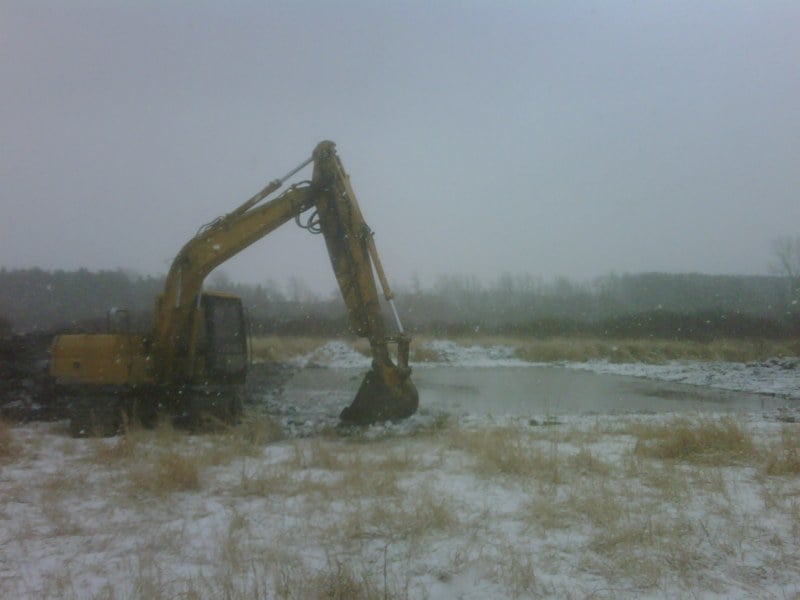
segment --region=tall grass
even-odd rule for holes
[[[769,475],[800,475],[800,430],[785,425],[781,431],[780,439],[769,445],[766,451],[765,473]]]
[[[536,427],[523,420],[499,426],[471,421],[445,424],[430,434],[374,440],[330,434],[276,442],[269,422],[257,422],[197,436],[163,424],[155,429],[131,428],[116,439],[70,440],[75,452],[65,458],[56,452],[57,440],[32,453],[33,437],[20,434],[13,442],[25,449],[20,460],[34,461],[38,455],[65,461],[60,471],[35,471],[0,491],[0,516],[25,513],[13,532],[36,557],[46,547],[55,564],[41,588],[20,588],[35,597],[270,598],[375,598],[436,597],[446,585],[454,595],[471,584],[491,597],[623,597],[715,594],[723,597],[758,588],[759,581],[740,574],[742,564],[764,560],[771,576],[785,578],[787,591],[798,581],[796,548],[800,535],[800,504],[797,495],[799,429],[793,424],[760,423],[754,429],[732,417],[662,419],[630,415]],[[125,585],[81,594],[87,570]],[[112,574],[101,561],[132,552],[127,576]]]
[[[634,451],[637,455],[715,465],[752,462],[758,458],[752,435],[747,432],[731,417],[726,416],[719,418],[703,418],[696,422],[691,422],[686,419],[678,419],[670,423],[640,427],[637,433],[637,439]]]
[[[531,437],[509,428],[499,428],[482,431],[467,431],[460,429],[455,429],[449,434],[449,447],[465,452],[474,458],[473,470],[483,476],[495,476],[499,475],[519,477],[534,477],[546,482],[555,483],[560,482],[560,470],[561,462],[556,441],[545,450],[534,443]]]
[[[324,338],[308,336],[261,336],[252,338],[251,345],[252,356],[255,360],[267,362],[285,362],[293,358],[309,354],[323,346],[328,340]]]
[[[202,473],[210,467],[229,464],[237,458],[258,456],[267,445],[283,438],[283,434],[278,425],[266,416],[246,416],[240,425],[224,427],[202,436],[192,436],[187,431],[173,428],[169,420],[160,421],[154,429],[146,429],[130,423],[121,435],[111,439],[90,439],[91,452],[86,459],[105,465],[114,464],[123,467],[128,479],[131,492],[139,497],[143,494],[162,497],[174,492],[196,491],[202,488]]]

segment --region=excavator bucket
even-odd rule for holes
[[[410,370],[392,365],[374,365],[367,373],[352,403],[341,412],[340,417],[342,423],[356,425],[365,425],[380,422],[401,420],[409,417],[416,412],[419,402],[417,389],[409,378]]]

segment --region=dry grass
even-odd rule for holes
[[[616,529],[619,522],[629,510],[629,502],[624,489],[619,489],[609,478],[593,478],[573,483],[568,490],[567,504],[576,515],[587,520],[596,527],[603,529]]]
[[[162,420],[154,429],[146,429],[130,424],[122,435],[109,439],[90,439],[91,451],[87,456],[87,460],[104,465],[114,465],[126,475],[129,481],[130,492],[137,496],[144,494],[162,497],[174,492],[195,491],[201,489],[202,472],[210,467],[228,464],[237,458],[259,455],[266,445],[282,438],[280,429],[270,418],[244,418],[239,426],[222,428],[218,431],[201,436],[193,436],[185,431],[175,429],[168,420]]]
[[[311,506],[323,505],[327,502],[346,499],[353,501],[366,497],[379,498],[396,497],[401,494],[400,479],[407,473],[420,471],[421,465],[404,446],[399,447],[386,441],[378,441],[371,444],[358,440],[327,438],[311,438],[291,441],[291,452],[284,460],[256,466],[246,463],[242,467],[240,482],[241,489],[244,494],[264,497],[278,495],[299,499]]]
[[[232,426],[225,425],[199,436],[192,436],[187,431],[174,428],[168,420],[159,421],[155,428],[144,428],[134,423],[127,424],[123,433],[113,438],[93,438],[89,440],[92,450],[86,459],[105,464],[119,462],[141,462],[144,457],[152,458],[183,445],[190,439],[197,439],[198,445],[191,450],[198,465],[203,468],[228,464],[237,458],[260,455],[266,446],[284,438],[283,432],[279,425],[269,417],[264,415],[246,415],[238,425]]]
[[[694,423],[682,418],[665,424],[642,426],[636,434],[637,438],[634,452],[641,456],[700,463],[710,465],[725,465],[752,462],[757,458],[756,448],[751,435],[747,432],[732,417],[704,418]]]
[[[517,358],[534,362],[557,362],[561,361],[582,362],[595,359],[603,359],[618,363],[633,362],[659,364],[674,360],[749,362],[784,356],[797,356],[800,350],[796,341],[722,339],[708,342],[630,339],[605,339],[585,337],[566,337],[543,339],[519,336],[492,336],[475,334],[453,338],[457,343],[464,346],[507,346],[513,348]],[[253,357],[258,360],[272,362],[285,362],[295,357],[311,355],[331,340],[323,337],[297,336],[262,336],[252,340]],[[414,338],[411,347],[411,362],[439,362],[443,357],[427,344],[437,338],[424,335]],[[369,355],[369,346],[365,340],[357,338],[343,340],[361,354]]]
[[[783,475],[788,476],[795,475],[800,475],[800,429],[796,426],[792,427],[788,426],[784,426],[781,431],[780,440],[768,445],[765,453],[766,457],[764,470],[767,475]]]
[[[500,546],[497,551],[497,555],[494,561],[494,565],[490,570],[490,574],[505,590],[509,597],[516,598],[542,597],[547,595],[546,591],[541,589],[536,575],[535,564],[538,559],[529,553],[523,552],[513,545],[507,543]]]
[[[410,349],[410,356],[409,360],[412,362],[421,363],[431,363],[441,361],[442,357],[436,350],[430,347],[426,346],[421,342],[415,339],[412,343]]]
[[[575,524],[575,516],[571,507],[558,494],[555,488],[538,493],[534,493],[523,505],[520,516],[524,522],[536,526],[537,532],[541,534],[569,528]]]
[[[449,447],[465,452],[474,458],[473,470],[481,476],[494,476],[501,475],[517,477],[533,477],[545,482],[556,483],[560,482],[560,469],[562,461],[558,454],[558,443],[553,440],[546,449],[535,443],[534,437],[510,428],[501,428],[478,431],[468,431],[456,428],[449,433],[448,442]]]
[[[397,494],[392,498],[355,496],[342,524],[329,525],[327,532],[328,540],[340,540],[348,544],[357,544],[366,540],[381,539],[418,544],[424,539],[434,535],[449,531],[458,526],[459,522],[457,501],[449,494],[434,490],[429,486],[423,486],[406,495]]]
[[[30,565],[46,552],[49,566],[42,587],[19,589],[37,597],[268,598],[382,598],[435,597],[470,586],[489,597],[601,597],[743,595],[781,577],[788,593],[797,585],[800,508],[797,493],[798,427],[767,424],[753,428],[728,417],[660,421],[656,418],[630,417],[532,427],[522,420],[511,426],[445,424],[429,435],[373,440],[332,435],[275,442],[272,423],[256,421],[213,434],[190,435],[163,425],[155,430],[132,429],[113,440],[73,440],[76,448],[61,471],[14,482],[0,496],[0,517],[15,518],[26,550],[7,553]],[[126,586],[106,586],[89,593],[80,588],[89,568],[96,579],[125,580]],[[61,442],[55,442],[24,457],[51,453]],[[106,564],[106,559],[131,555],[129,562]],[[761,560],[767,576],[747,567]],[[27,444],[33,436],[18,435],[15,444]],[[54,558],[72,551],[71,559],[59,564]],[[139,502],[121,502],[132,494]]]
[[[612,466],[608,463],[597,457],[593,454],[591,450],[582,445],[578,452],[568,457],[567,464],[573,469],[584,475],[590,475],[607,476],[611,474],[612,470]]]
[[[147,457],[130,467],[130,491],[137,495],[146,494],[161,497],[166,496],[174,492],[198,491],[201,486],[201,463],[197,456],[179,449],[163,449]]]
[[[62,497],[66,494],[74,494],[81,485],[79,481],[65,473],[59,472],[51,475],[44,480],[39,490],[39,506],[51,529],[50,534],[56,536],[69,536],[82,534],[82,530],[75,522],[74,515],[62,504]]]
[[[312,575],[309,584],[310,599],[345,600],[357,598],[368,599],[376,599],[384,597],[381,588],[368,571],[359,572],[350,565],[337,560],[334,565],[329,565],[328,569]]]
[[[264,336],[252,338],[251,349],[254,359],[267,362],[285,362],[292,358],[309,354],[324,345],[329,339],[316,337],[292,336]]]
[[[298,357],[312,355],[328,343],[336,340],[332,338],[308,336],[273,336],[254,337],[251,342],[251,350],[253,358],[257,361],[282,363]],[[363,355],[369,355],[369,345],[366,340],[358,338],[339,339]]]
[[[210,466],[227,465],[237,458],[246,457],[259,457],[263,452],[265,447],[269,445],[284,439],[284,434],[279,424],[267,415],[246,414],[240,423],[234,426],[223,426],[211,435],[204,437],[205,445],[202,451],[202,463]]]
[[[681,468],[682,465],[674,461],[652,461],[646,456],[636,453],[635,447],[630,456],[624,458],[625,474],[628,479],[639,482],[649,494],[663,501],[678,504],[686,500],[690,493],[691,485],[688,472]]]
[[[337,559],[330,558],[325,568],[314,572],[306,568],[288,566],[281,569],[276,581],[275,597],[281,599],[336,600],[379,600],[407,598],[409,594],[393,585],[386,579],[363,566],[356,565]]]

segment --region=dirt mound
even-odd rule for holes
[[[37,419],[56,419],[62,417],[55,401],[52,382],[47,372],[50,345],[53,334],[43,333],[31,333],[23,335],[10,335],[0,338],[0,416],[11,421],[27,421]]]

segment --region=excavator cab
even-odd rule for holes
[[[210,384],[240,384],[245,382],[248,362],[247,331],[242,302],[238,296],[216,292],[206,292],[201,295],[201,304],[205,339],[202,345],[205,362],[205,377]]]

